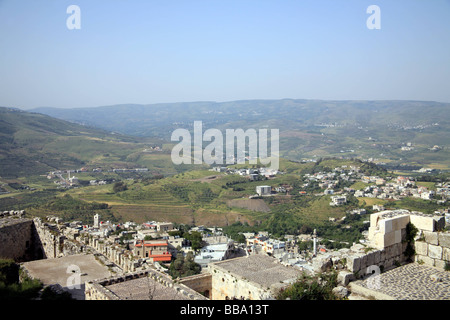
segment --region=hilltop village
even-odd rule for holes
[[[332,295],[341,299],[402,298],[401,292],[388,286],[373,285],[375,271],[377,281],[385,281],[383,277],[404,277],[394,273],[403,268],[421,268],[431,286],[448,280],[450,255],[449,210],[437,210],[430,214],[402,209],[387,209],[380,205],[374,205],[370,213],[363,209],[348,211],[350,215],[365,216],[367,228],[359,242],[349,243],[337,250],[313,230],[297,235],[285,234],[278,238],[265,231],[240,233],[240,241],[231,238],[222,228],[206,226],[189,226],[168,221],[159,221],[112,223],[95,214],[90,225],[77,220],[67,222],[56,216],[49,216],[44,219],[28,217],[24,211],[6,211],[1,214],[0,236],[4,246],[0,255],[21,261],[21,267],[30,278],[45,279],[45,284],[57,292],[69,291],[76,299],[100,299],[115,300],[138,299],[181,299],[208,300],[249,299],[253,300],[282,298],[284,293],[302,276],[316,277],[333,271],[338,275]],[[417,186],[414,179],[402,175],[392,179],[363,175],[356,166],[342,166],[330,171],[304,175],[302,194],[306,193],[310,184],[317,184],[326,191],[316,195],[331,195],[330,207],[345,205],[349,196],[398,200],[408,196],[445,204],[449,195],[449,183],[437,183],[433,189]],[[255,169],[231,169],[218,167],[211,170],[245,176],[260,183],[251,198],[274,197],[280,193],[289,193],[293,189],[288,185],[272,186],[269,178],[284,173]],[[79,287],[72,286],[50,277],[45,272],[52,263],[75,266],[74,275],[78,275]],[[420,297],[450,299],[447,286],[444,291],[414,292]],[[11,234],[22,233],[21,228],[30,223],[36,231],[20,238]],[[346,186],[345,182],[364,184],[357,190]],[[153,291],[150,295],[145,281],[152,281]],[[67,269],[58,271],[67,274]],[[87,271],[96,269],[98,273]]]

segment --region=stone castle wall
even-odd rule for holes
[[[450,261],[450,233],[440,232],[445,226],[445,218],[440,216],[435,216],[403,210],[395,210],[393,211],[384,211],[371,215],[370,219],[369,238],[368,247],[373,248],[362,254],[347,257],[347,266],[350,272],[365,275],[372,272],[370,266],[376,266],[385,269],[389,269],[407,261],[408,257],[404,254],[408,244],[406,240],[408,223],[410,223],[419,231],[416,237],[422,241],[414,241],[411,243],[416,253],[414,259],[422,262],[428,265],[444,269],[445,265],[445,261]]]
[[[17,262],[22,262],[48,258],[55,258],[73,254],[78,254],[84,251],[83,245],[66,237],[56,224],[51,224],[44,222],[39,218],[29,219],[17,216],[9,217],[11,216],[3,217],[0,220],[0,258],[10,258]]]
[[[423,231],[419,238],[415,243],[415,252],[416,250],[415,260],[416,262],[441,269],[445,269],[446,265],[450,264],[450,233],[446,232],[441,232]]]
[[[33,225],[33,220],[14,217],[12,218],[5,218],[0,220],[0,258],[8,259],[12,259],[18,262],[33,260],[38,256],[35,247],[35,237]]]
[[[114,284],[121,283],[126,284],[127,281],[144,277],[148,277],[155,281],[156,281],[163,285],[172,289],[176,292],[181,294],[187,298],[194,300],[206,300],[208,299],[184,284],[173,282],[170,277],[155,270],[146,270],[132,273],[128,273],[124,275],[95,281],[90,281],[85,283],[85,296],[86,300],[121,300],[120,297],[106,287]]]
[[[210,265],[212,275],[211,292],[211,300],[224,300],[239,299],[242,297],[252,300],[271,299],[272,293],[269,288],[264,288],[257,284],[220,268],[216,266],[212,267]]]
[[[55,258],[63,256],[63,248],[64,238],[59,232],[56,227],[43,222],[38,217],[33,220],[36,232],[38,236],[40,242],[40,246],[41,246],[45,254],[45,258]]]
[[[98,252],[106,257],[110,261],[114,264],[123,270],[123,272],[134,272],[139,264],[134,258],[131,252],[120,247],[105,243],[104,240],[96,237],[90,237],[86,238],[87,244],[93,248]]]
[[[59,228],[58,224],[52,224],[44,222],[39,218],[35,218],[33,221],[40,244],[45,254],[45,258],[55,258],[70,255],[82,253],[84,250],[84,244],[75,241],[75,238],[71,239],[67,237],[64,233],[64,231]]]
[[[441,231],[445,225],[445,219],[441,216],[435,216],[404,210],[388,210],[370,215],[370,223],[368,241],[363,244],[354,244],[350,249],[341,249],[337,251],[319,255],[313,259],[313,265],[315,272],[321,272],[330,269],[341,270],[342,283],[346,284],[350,281],[375,273],[380,273],[406,263],[409,258],[421,263],[441,269],[445,268],[446,263],[450,262],[450,233]],[[408,245],[407,238],[407,226],[409,222],[418,229],[415,240],[410,243],[416,254],[410,257],[404,255]]]
[[[209,299],[211,299],[212,291],[212,276],[209,272],[205,274],[200,274],[187,277],[183,278],[180,279],[180,283],[183,284],[197,292],[202,293]]]

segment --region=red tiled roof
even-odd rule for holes
[[[149,258],[152,258],[153,261],[171,261],[172,255],[168,252],[161,254],[150,255]]]

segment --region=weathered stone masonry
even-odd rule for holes
[[[57,224],[51,224],[44,222],[39,218],[30,219],[18,217],[8,217],[0,219],[0,258],[10,258],[17,262],[22,262],[50,258],[55,258],[73,254],[81,253],[84,249],[84,245],[66,237]]]
[[[179,295],[180,298],[195,300],[206,300],[208,299],[182,283],[175,283],[170,277],[155,270],[146,270],[138,272],[130,273],[125,275],[94,281],[85,282],[85,292],[86,300],[121,300],[122,298],[108,288],[111,285],[123,283],[123,285],[127,285],[128,282],[134,279],[147,278],[158,283],[174,292],[175,295]]]
[[[430,266],[436,267],[440,269],[445,269],[446,264],[450,264],[450,233],[441,232],[423,231],[419,238],[415,243],[415,249],[416,253],[415,257],[415,261]]]
[[[450,261],[450,233],[441,231],[445,225],[445,221],[443,217],[437,216],[432,216],[415,212],[410,212],[406,210],[398,210],[394,211],[385,211],[374,214],[370,216],[369,240],[368,247],[373,248],[364,254],[351,256],[347,257],[347,266],[350,271],[356,273],[367,274],[369,266],[377,266],[386,270],[406,261],[408,257],[404,254],[408,244],[406,241],[406,226],[410,223],[418,229],[417,239],[413,244],[416,253],[415,260],[420,261],[428,265],[444,269],[445,261]]]
[[[39,237],[33,222],[33,220],[14,217],[15,218],[5,218],[0,220],[0,258],[8,258],[20,262],[45,258],[45,254],[40,246]]]

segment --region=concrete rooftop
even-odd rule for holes
[[[274,284],[278,284],[282,282],[290,282],[294,281],[302,274],[302,270],[292,267],[285,266],[279,263],[277,259],[268,256],[256,254],[245,257],[242,257],[213,263],[214,266],[238,276],[249,280],[265,287],[269,287]]]
[[[28,272],[31,277],[39,279],[46,285],[57,284],[61,285],[65,290],[71,293],[73,298],[80,300],[84,300],[84,282],[99,279],[106,278],[111,276],[109,269],[95,259],[94,255],[90,254],[78,254],[59,258],[36,260],[23,263],[23,266]],[[71,270],[78,270],[81,275],[81,284],[79,288],[75,287],[71,289],[67,288],[67,286],[76,284],[69,279],[75,275]]]

